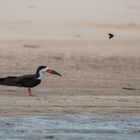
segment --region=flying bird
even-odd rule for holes
[[[114,35],[110,33],[109,33],[108,32],[109,38],[110,39],[114,37]]]
[[[25,87],[28,88],[28,95],[30,96],[34,95],[32,93],[31,87],[32,88],[36,86],[41,83],[41,81],[45,75],[47,73],[54,74],[59,76],[63,76],[51,68],[47,66],[39,66],[37,69],[35,74],[24,75],[20,76],[9,76],[4,78],[0,78],[0,85],[15,86],[21,87]]]

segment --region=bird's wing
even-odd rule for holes
[[[21,86],[26,87],[33,87],[37,85],[39,82],[40,84],[40,80],[34,75],[25,75],[18,77],[18,80],[21,85]]]
[[[18,86],[18,77],[14,76],[7,76],[9,77],[1,78],[0,79],[0,84],[5,85]]]
[[[26,87],[34,87],[40,83],[41,81],[41,80],[37,78],[35,74],[31,74],[33,75],[29,75],[17,76],[9,76],[4,78],[0,78],[0,84],[3,85],[13,86]]]

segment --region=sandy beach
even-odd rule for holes
[[[19,75],[34,73],[39,65],[46,65],[52,67],[63,75],[62,77],[53,76],[48,74],[44,79],[41,84],[33,89],[34,95],[33,97],[27,97],[27,89],[15,87],[0,86],[0,115],[37,115],[60,114],[130,114],[128,115],[140,114],[140,46],[140,2],[137,0],[84,0],[35,0],[27,0],[21,1],[17,0],[7,1],[9,0],[0,1],[0,77]],[[109,40],[107,34],[110,32],[115,35],[113,39]]]

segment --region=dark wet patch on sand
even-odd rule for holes
[[[41,47],[39,45],[35,45],[29,44],[24,44],[23,47],[28,48],[33,48],[33,49]]]

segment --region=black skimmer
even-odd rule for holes
[[[28,88],[28,95],[31,96],[32,96],[32,93],[31,88],[35,87],[36,86],[41,83],[42,78],[44,77],[45,73],[49,73],[54,74],[60,76],[62,75],[60,74],[52,69],[52,68],[45,66],[39,66],[37,69],[36,73],[34,74],[19,76],[9,76],[4,78],[0,78],[0,85],[14,86],[23,87],[24,87]]]
[[[114,37],[114,35],[110,33],[109,33],[108,32],[109,38],[110,39]]]

